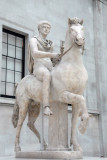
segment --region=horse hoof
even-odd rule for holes
[[[72,145],[70,144],[71,145],[67,147],[71,152],[72,150]]]
[[[44,110],[44,115],[51,116],[49,115],[53,115],[53,112],[48,108],[50,107],[46,107]]]
[[[70,143],[70,147],[72,147],[72,143]]]
[[[44,144],[44,150],[46,150],[48,145],[46,144]]]
[[[20,152],[21,150],[20,146],[16,147],[15,148],[15,152]]]
[[[83,114],[81,117],[81,121],[79,127],[78,128],[80,133],[83,134],[85,133],[88,125],[89,115],[87,114]]]
[[[71,139],[70,141],[70,148],[71,148],[73,144]]]
[[[78,127],[80,133],[83,134],[86,132],[86,129],[83,124],[79,124],[81,125]]]
[[[78,151],[83,152],[82,148],[78,145],[73,145],[73,149],[74,151]]]

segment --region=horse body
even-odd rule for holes
[[[31,74],[32,75],[28,75],[23,78],[18,85],[16,91],[16,99],[18,103],[23,103],[20,101],[27,100],[25,101],[35,100],[33,101],[38,102],[40,103],[42,99],[42,82],[38,80],[35,76]]]
[[[66,57],[62,57],[62,59],[59,65],[55,67],[53,71],[52,72],[52,86],[54,90],[56,97],[59,97],[60,100],[60,94],[62,94],[62,92],[67,91],[73,93],[82,95],[86,86],[87,81],[88,79],[88,75],[86,70],[83,64],[82,59],[82,54],[80,53],[81,51],[80,49],[76,49],[75,47],[71,49],[67,55],[64,56]],[[79,58],[77,60],[75,54],[80,54]],[[75,55],[75,60],[74,58]],[[69,53],[69,57],[68,55]],[[80,62],[81,60],[81,64]],[[57,99],[58,101],[58,98]]]
[[[65,51],[68,50],[68,51],[62,58],[59,64],[54,67],[51,74],[52,75],[50,91],[50,101],[54,103],[54,101],[57,101],[68,104],[72,104],[72,120],[71,137],[70,144],[73,145],[73,149],[76,150],[82,150],[76,139],[76,127],[78,120],[78,116],[81,115],[81,120],[82,120],[79,127],[80,132],[83,133],[85,132],[87,126],[89,115],[88,117],[88,113],[85,100],[83,96],[82,95],[84,91],[88,78],[87,72],[83,64],[82,55],[83,49],[84,39],[82,35],[82,30],[83,28],[81,24],[74,24],[72,28],[72,26],[70,26],[68,31],[67,32],[65,42]],[[42,82],[39,81],[36,77],[32,75],[29,75],[24,78],[21,81],[18,86],[16,90],[16,101],[19,107],[19,118],[17,126],[17,130],[15,146],[15,150],[18,151],[20,150],[19,141],[20,133],[23,122],[26,116],[28,111],[29,111],[30,115],[28,125],[31,130],[36,134],[40,142],[40,135],[34,126],[34,123],[39,113],[40,109],[40,104],[42,101]],[[32,100],[35,102],[33,106],[37,107],[38,109],[37,111],[35,108],[35,112],[31,113],[33,112],[27,108],[32,108],[31,104]],[[31,123],[32,119],[31,115],[33,114],[34,117],[33,124]],[[73,34],[75,30],[76,34]]]

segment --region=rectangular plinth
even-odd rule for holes
[[[48,147],[49,149],[58,148],[68,148],[68,106],[69,105],[58,102],[52,102],[54,103],[50,103],[50,109],[52,110],[53,114],[52,116],[49,116],[49,125],[48,140]]]
[[[33,159],[79,159],[83,157],[83,156],[82,152],[78,151],[37,151],[33,152],[16,152],[16,158],[20,158]]]

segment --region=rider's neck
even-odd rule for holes
[[[42,40],[46,40],[47,35],[39,34],[39,36]]]

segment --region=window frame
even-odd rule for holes
[[[15,32],[11,31],[7,29],[3,28],[2,33],[5,32],[3,33],[7,33],[7,41],[6,45],[7,43],[7,47],[9,43],[8,42],[8,34],[15,36],[15,45],[12,46],[15,46],[15,57],[8,56],[8,47],[7,48],[7,55],[3,55],[3,52],[2,54],[2,58],[4,56],[6,59],[6,66],[5,71],[6,69],[5,81],[1,81],[3,80],[0,81],[5,83],[5,94],[2,94],[1,92],[0,97],[11,98],[15,98],[15,96],[10,95],[6,95],[6,83],[10,83],[14,85],[14,90],[15,88],[15,83],[16,85],[15,80],[15,72],[18,72],[18,71],[15,70],[15,60],[19,60],[23,63],[21,63],[22,65],[22,69],[23,70],[19,71],[21,74],[21,80],[24,76],[25,68],[25,36]],[[20,59],[16,58],[16,47],[18,47],[16,44],[16,37],[22,38],[23,42],[22,53],[22,59]],[[7,71],[9,70],[14,72],[14,83],[12,82],[7,82]],[[7,69],[7,59],[10,58],[13,60],[14,60],[14,69],[13,70],[9,69]],[[3,42],[3,36],[2,38],[2,44],[6,42]],[[5,69],[3,67],[0,69]]]

